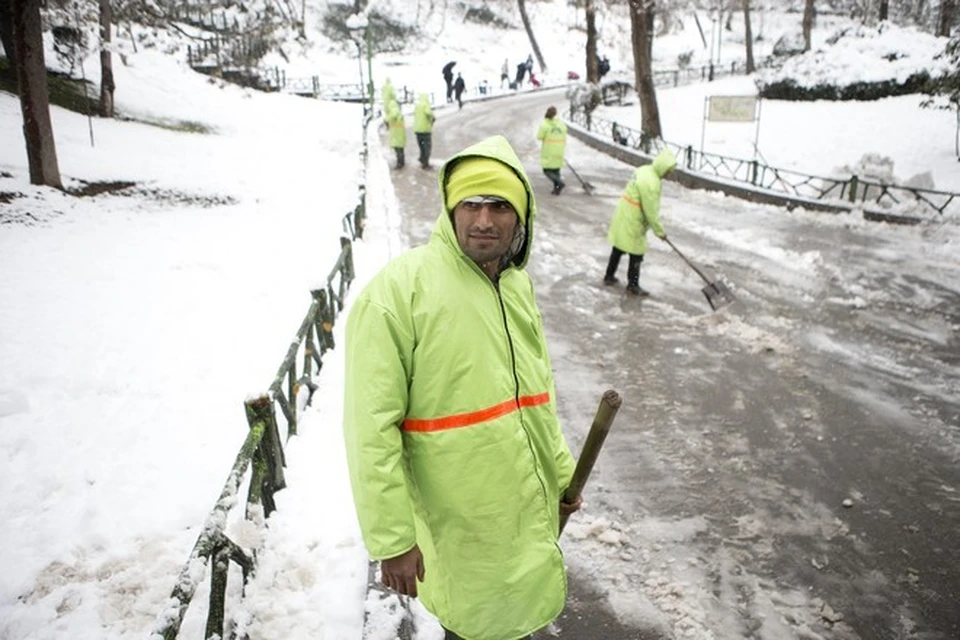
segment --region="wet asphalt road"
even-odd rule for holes
[[[625,400],[585,493],[586,509],[571,520],[562,540],[570,567],[571,603],[554,628],[537,636],[592,639],[727,638],[830,638],[958,640],[960,629],[960,266],[897,253],[897,233],[922,233],[824,219],[831,214],[791,214],[665,184],[663,203],[665,225],[672,239],[711,274],[719,274],[734,287],[738,302],[713,314],[699,290],[704,284],[661,244],[652,241],[640,281],[654,296],[641,301],[598,285],[609,250],[604,234],[621,188],[632,169],[570,140],[567,158],[599,191],[588,197],[567,170],[565,194],[555,198],[539,168],[535,131],[547,106],[565,107],[562,91],[466,105],[462,111],[441,112],[435,129],[433,170],[420,169],[412,136],[407,146],[407,168],[392,173],[408,245],[425,243],[439,210],[435,169],[445,157],[490,134],[504,133],[520,155],[537,190],[539,212],[531,265],[557,378],[558,405],[573,452],[577,455],[604,389],[615,388]]]

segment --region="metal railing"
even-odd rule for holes
[[[263,80],[264,84],[272,90],[329,100],[336,100],[354,102],[361,102],[369,100],[365,87],[359,83],[323,83],[318,76],[302,76],[288,77],[284,71],[278,68],[270,68],[260,72],[260,76]],[[396,87],[397,102],[402,105],[415,103],[418,93],[406,86]],[[434,104],[434,96],[430,92],[429,96],[431,104]]]
[[[889,218],[904,218],[960,211],[960,193],[889,184],[860,178],[852,174],[849,178],[817,176],[771,166],[761,162],[699,151],[688,145],[651,139],[640,131],[613,121],[577,110],[566,114],[570,121],[585,128],[591,134],[632,150],[654,155],[666,146],[677,155],[678,166],[692,172],[709,174],[722,179],[745,184],[752,188],[778,193],[800,200],[833,201],[874,208],[873,213],[888,214]]]
[[[210,571],[210,592],[204,639],[224,638],[227,579],[231,561],[240,567],[245,585],[256,568],[256,550],[247,550],[231,540],[226,533],[227,521],[233,507],[237,505],[241,484],[249,469],[250,477],[244,519],[262,528],[265,520],[276,508],[274,493],[286,487],[284,443],[297,433],[299,420],[317,388],[314,378],[322,369],[324,352],[334,348],[333,327],[344,307],[345,297],[354,278],[352,242],[362,238],[366,213],[366,175],[360,181],[357,205],[342,219],[341,251],[326,281],[326,287],[311,291],[312,302],[266,394],[244,401],[249,429],[218,500],[209,514],[186,563],[180,573],[165,609],[158,615],[150,640],[173,640],[177,638],[184,618],[208,567]],[[367,131],[371,116],[364,116],[361,164],[365,171],[368,156]],[[281,438],[275,408],[279,407],[286,423],[286,438]]]

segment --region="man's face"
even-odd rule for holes
[[[513,207],[503,199],[487,196],[475,196],[462,201],[454,208],[454,223],[457,239],[465,254],[482,267],[492,264],[497,265],[510,248],[519,219]]]

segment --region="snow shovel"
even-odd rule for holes
[[[721,281],[712,282],[705,276],[703,272],[681,253],[679,249],[666,237],[662,238],[707,284],[702,290],[710,305],[712,310],[716,310],[733,302],[735,299],[732,293],[726,285]]]
[[[576,465],[572,479],[562,498],[564,502],[573,503],[581,493],[587,481],[604,442],[605,438],[622,403],[622,399],[616,391],[611,389],[604,392],[593,422]],[[569,516],[561,513],[558,532],[562,533]]]
[[[592,184],[584,180],[576,171],[569,162],[565,158],[565,162],[567,166],[578,180],[581,184],[584,190],[588,195],[592,195],[595,188]]]

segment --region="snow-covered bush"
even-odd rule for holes
[[[942,72],[947,66],[947,61],[936,57],[944,50],[946,39],[933,36],[911,27],[901,27],[885,22],[875,27],[862,26],[845,29],[828,38],[824,47],[791,57],[778,67],[764,69],[757,74],[756,82],[761,97],[772,99],[803,100],[871,100],[889,96],[921,92],[929,83],[932,76]],[[834,79],[829,84],[824,78]]]

